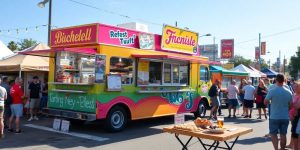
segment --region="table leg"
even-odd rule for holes
[[[231,146],[229,146],[229,145],[225,140],[224,142],[226,145],[228,149],[228,150],[232,150],[232,149],[234,146],[239,137],[239,135],[233,142]]]
[[[198,139],[199,141],[205,150],[207,150],[206,145],[206,143],[205,145],[199,137]]]
[[[219,146],[220,142],[218,141],[215,142],[217,143],[216,146],[215,145],[214,150],[216,150]]]
[[[188,148],[187,147],[193,137],[191,136],[186,143],[185,145],[176,133],[175,135],[176,139],[179,141],[183,148],[181,149],[184,150],[188,150]]]
[[[217,142],[218,141],[214,141],[212,145],[210,145],[209,149],[207,150],[209,150],[214,147],[214,146]]]

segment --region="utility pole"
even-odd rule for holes
[[[216,56],[216,51],[217,49],[215,45],[215,37],[213,37],[213,48],[214,46],[213,53],[213,61],[216,61],[216,57],[215,54]]]
[[[258,60],[258,67],[259,65],[258,70],[261,70],[261,33],[259,33],[259,53],[258,57],[259,55]]]

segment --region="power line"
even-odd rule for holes
[[[150,24],[158,26],[162,26],[162,24],[153,22],[138,18],[136,18],[126,15],[122,14],[107,10],[97,7],[84,3],[74,0],[68,0],[71,2],[81,5],[91,8],[93,8],[94,9],[102,12],[111,14],[116,15],[120,17],[126,18],[127,19],[131,19],[139,21]]]
[[[271,34],[269,34],[261,37],[264,38],[269,38],[275,36],[276,36],[287,33],[295,31],[300,30],[300,27],[295,27],[297,28],[294,28],[283,31]],[[246,40],[246,41],[239,42],[236,44],[241,44],[250,42],[259,40],[257,38],[253,38],[253,39]]]

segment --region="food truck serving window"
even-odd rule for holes
[[[203,81],[208,82],[209,78],[208,73],[208,68],[204,66],[201,66],[200,69],[200,80]]]
[[[86,55],[77,53],[67,52],[59,52],[57,53],[56,62],[56,76],[55,78],[56,82],[69,83],[94,83],[95,77],[95,57],[92,55]]]
[[[180,85],[187,85],[189,80],[189,68],[187,63],[181,63],[169,62],[157,61],[153,60],[141,59],[138,64],[138,85],[175,85],[173,86]]]
[[[133,82],[133,63],[132,59],[126,58],[115,57],[111,57],[110,60],[110,74],[114,74],[121,75],[121,81],[123,85],[130,84],[134,83]]]

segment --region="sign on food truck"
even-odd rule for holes
[[[55,29],[51,30],[51,38],[50,43],[51,47],[64,47],[76,45],[95,44],[99,43],[98,42],[98,34],[97,36],[98,30],[98,24],[87,24],[89,25],[77,26],[66,28]]]
[[[161,47],[162,49],[167,50],[179,52],[184,53],[195,54],[197,53],[198,37],[198,33],[187,30],[182,29],[175,27],[174,27],[168,25],[164,25],[163,30],[162,36]]]

